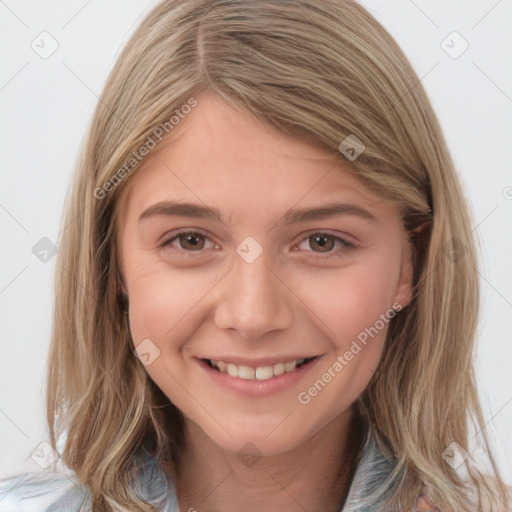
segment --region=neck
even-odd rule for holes
[[[355,462],[363,435],[356,407],[354,406],[341,414],[292,451],[274,456],[263,457],[251,468],[242,464],[235,453],[224,450],[214,442],[197,425],[187,422],[185,448],[174,476],[174,482],[181,511],[238,512],[250,506],[251,512],[268,512],[270,503],[273,509],[282,512],[302,512],[306,510],[321,510],[325,512],[338,512],[346,498],[355,469]]]

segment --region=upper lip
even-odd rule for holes
[[[226,363],[231,363],[244,366],[255,367],[271,366],[275,364],[289,362],[297,360],[314,358],[320,354],[315,355],[291,355],[275,356],[253,359],[249,359],[245,357],[230,356],[226,355],[212,356],[202,356],[198,358],[217,361],[222,361]]]

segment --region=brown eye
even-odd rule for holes
[[[310,246],[314,248],[316,245],[319,249],[319,252],[328,252],[334,248],[335,244],[334,236],[330,235],[320,234],[314,234],[309,237],[310,242]]]
[[[185,233],[187,234],[182,234],[176,237],[179,241],[180,248],[187,250],[199,250],[203,248],[205,244],[204,243],[204,237],[199,234],[193,234]]]
[[[320,232],[315,232],[302,240],[297,246],[301,249],[314,254],[318,258],[327,258],[338,255],[342,256],[350,250],[356,249],[356,246],[350,242],[337,236],[328,233]]]
[[[165,240],[159,247],[162,249],[172,248],[178,252],[187,255],[191,255],[195,252],[197,256],[206,252],[202,249],[214,248],[215,244],[210,241],[210,247],[207,247],[206,241],[210,239],[204,234],[196,230],[182,230],[173,233],[171,237]]]

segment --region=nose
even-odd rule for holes
[[[221,329],[232,329],[245,339],[258,339],[271,331],[287,329],[291,324],[293,319],[292,303],[293,294],[287,287],[282,276],[270,267],[270,262],[264,250],[255,261],[248,263],[236,253],[233,267],[218,288],[215,316],[215,323]]]

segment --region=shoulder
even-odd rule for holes
[[[31,472],[23,473],[0,479],[0,512],[89,512],[91,505],[88,489],[80,484],[72,475],[54,472]]]
[[[91,512],[92,506],[92,497],[89,487],[80,482],[76,476],[67,468],[65,471],[49,472],[33,472],[23,473],[0,479],[0,512]],[[175,512],[178,508],[176,492],[173,482],[163,471],[157,459],[144,452],[141,461],[138,457],[136,466],[139,468],[137,476],[133,482],[133,491],[142,500],[150,504],[155,505],[165,512]]]

